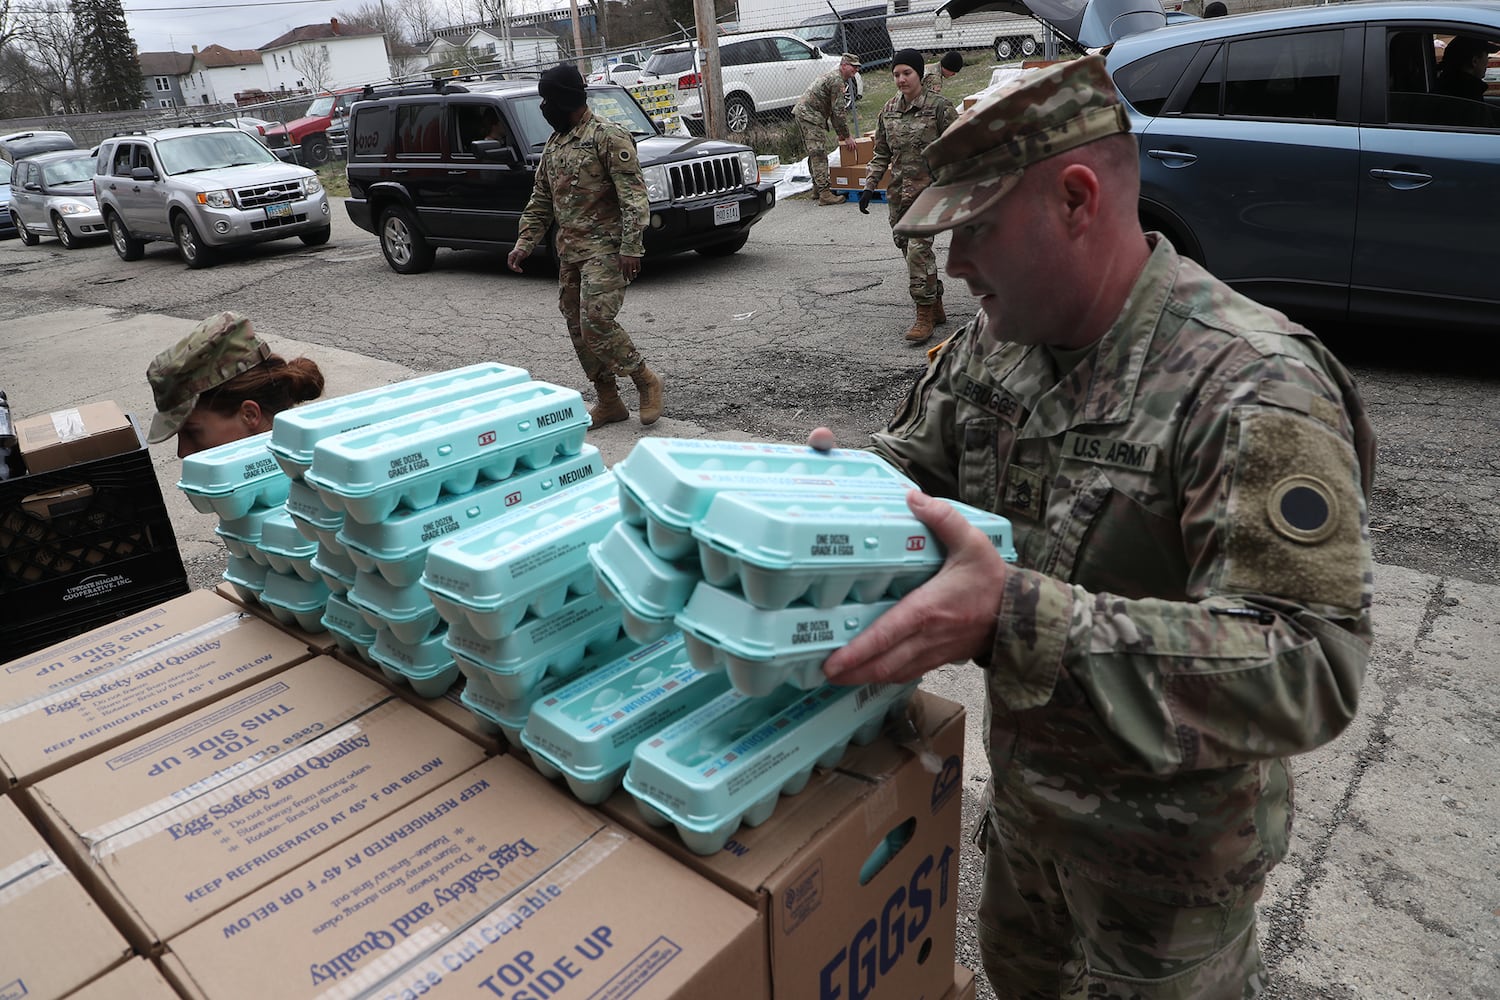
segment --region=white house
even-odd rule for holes
[[[297,27],[258,49],[267,77],[267,91],[332,90],[388,80],[392,75],[384,37],[381,33],[352,32],[340,26],[336,17],[328,22]]]
[[[502,31],[499,27],[476,29],[463,44],[472,52],[481,54],[504,66],[525,67],[546,67],[556,64],[560,58],[560,49],[557,35],[540,28],[528,25],[512,25],[509,30],[512,55],[507,53]]]
[[[253,49],[229,49],[221,45],[213,44],[201,49],[193,45],[193,61],[182,80],[183,99],[187,105],[234,104],[236,94],[270,89],[268,76],[260,53]]]

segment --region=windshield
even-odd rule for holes
[[[0,161],[0,185],[8,185],[11,181],[13,169],[11,163],[4,161]]]
[[[83,152],[78,156],[50,162],[42,165],[42,174],[44,183],[49,186],[57,186],[90,181],[94,170],[94,159]]]
[[[335,99],[332,95],[316,98],[309,106],[304,117],[322,117],[329,116],[333,109],[335,103]]]
[[[256,139],[240,131],[225,131],[183,136],[159,141],[156,145],[156,151],[165,174],[175,174],[194,172],[239,165],[281,162]]]
[[[636,136],[656,134],[655,127],[636,102],[622,88],[591,88],[587,93],[588,105],[595,115],[620,125]],[[515,101],[512,106],[521,124],[522,132],[531,149],[540,149],[554,132],[540,111],[540,97],[527,97]]]
[[[689,72],[694,68],[693,52],[690,48],[682,50],[664,51],[655,53],[646,62],[644,68],[647,73],[659,76],[666,76]]]
[[[810,19],[801,26],[794,28],[791,32],[810,44],[821,47],[834,39],[836,32],[835,21],[830,17],[825,17]]]

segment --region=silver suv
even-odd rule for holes
[[[93,182],[95,195],[115,249],[123,260],[135,261],[143,255],[145,241],[173,240],[188,267],[201,268],[212,264],[217,248],[297,237],[307,246],[326,244],[332,230],[327,196],[313,170],[281,161],[256,139],[234,127],[178,128],[108,138],[99,147]]]

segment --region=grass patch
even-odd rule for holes
[[[328,196],[333,197],[347,197],[349,193],[345,163],[341,160],[334,160],[315,169],[316,173]]]

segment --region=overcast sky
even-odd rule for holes
[[[139,51],[168,51],[191,52],[193,44],[203,49],[214,43],[233,49],[258,49],[296,26],[326,21],[340,10],[359,5],[348,0],[298,0],[294,2],[253,4],[243,0],[202,0],[193,7],[183,0],[125,0],[126,19]]]

